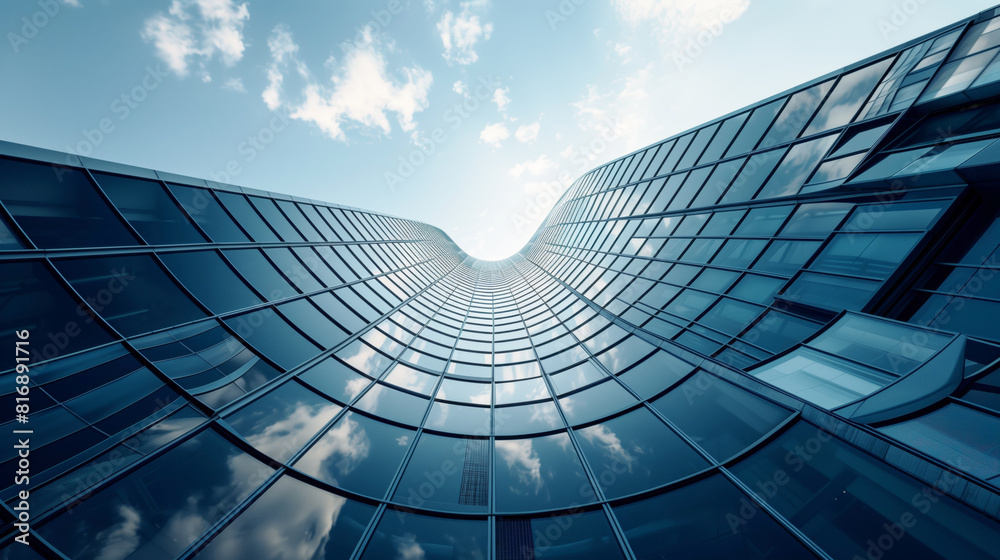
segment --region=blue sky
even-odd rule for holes
[[[594,166],[990,7],[993,0],[422,0],[242,2],[238,0],[35,0],[2,2],[0,17],[7,43],[1,46],[0,139],[353,206],[420,220],[442,228],[468,253],[486,260],[507,257],[522,247],[565,187]]]

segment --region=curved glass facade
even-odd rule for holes
[[[5,411],[27,401],[27,422],[4,418],[3,472],[22,468],[17,430],[30,430],[30,482],[4,477],[0,558],[197,559],[873,558],[995,558],[1000,546],[1000,230],[1000,202],[994,178],[1000,170],[1000,29],[991,11],[596,168],[573,183],[523,251],[501,262],[477,261],[433,226],[376,213],[7,144],[0,145],[0,335],[7,349],[26,339],[27,370],[7,361],[0,386]]]

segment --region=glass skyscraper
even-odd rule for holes
[[[0,558],[145,559],[327,559],[998,558],[1000,549],[1000,9],[938,31],[586,172],[567,190],[528,245],[510,259],[488,263],[468,256],[436,227],[376,213],[11,144],[0,144],[0,308],[4,436]]]

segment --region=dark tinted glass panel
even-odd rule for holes
[[[832,145],[837,135],[831,135],[793,145],[771,177],[755,198],[770,198],[793,195],[798,193],[800,188],[810,176],[820,161]]]
[[[356,408],[368,412],[381,418],[412,425],[420,425],[429,404],[429,400],[380,384],[373,386],[355,405]]]
[[[196,229],[168,194],[160,182],[95,172],[93,175],[112,202],[145,240],[149,244],[157,245],[166,244],[203,243],[205,239]]]
[[[738,489],[720,475],[710,478],[640,502],[614,508],[615,513],[637,558],[641,560],[657,560],[663,558],[685,558],[711,560],[722,558],[813,559],[813,555]]]
[[[595,501],[596,496],[584,472],[578,458],[566,432],[553,435],[531,439],[495,440],[496,508],[498,512],[512,512],[562,508]]]
[[[316,488],[304,482],[285,476],[277,482],[195,556],[199,560],[229,560],[236,559],[270,560],[278,558],[285,560],[312,560],[348,558],[359,542],[365,529],[377,509],[373,506],[345,498]]]
[[[214,242],[245,242],[250,240],[226,212],[210,191],[206,189],[177,185],[168,183],[168,188],[188,214]]]
[[[425,508],[452,511],[485,512],[488,504],[489,487],[489,440],[446,437],[423,433],[395,491],[393,500],[413,508]]]
[[[84,171],[59,166],[25,162],[0,158],[0,199],[21,228],[39,248],[118,246],[136,245],[137,241],[101,196]]]
[[[9,348],[15,348],[16,331],[27,330],[31,333],[29,348],[35,363],[111,341],[111,336],[91,319],[83,307],[78,306],[75,300],[45,266],[37,262],[7,262],[0,265],[0,302],[4,311],[0,316],[1,341]]]
[[[242,249],[223,251],[224,256],[234,265],[239,273],[260,293],[272,301],[298,294],[298,292],[285,277],[280,274],[258,249]]]
[[[88,300],[99,314],[120,332],[126,335],[133,335],[194,320],[206,316],[150,256],[115,256],[57,261],[56,266],[83,298]]]
[[[486,520],[470,520],[439,518],[386,509],[361,558],[365,560],[399,559],[404,560],[414,559],[429,560],[457,560],[461,559],[478,560],[487,558],[488,550],[488,529]]]
[[[759,148],[765,148],[792,140],[798,136],[832,86],[833,79],[792,95],[780,114],[765,137],[761,142]]]
[[[316,291],[323,287],[318,281],[293,254],[289,248],[265,248],[264,252],[282,274],[294,284],[298,289],[304,293]]]
[[[306,382],[323,393],[342,403],[349,403],[371,383],[371,379],[365,377],[335,358],[331,357],[322,361],[302,373],[299,377]]]
[[[753,150],[783,105],[785,99],[779,99],[755,109],[727,152],[729,156],[738,155]]]
[[[611,499],[644,491],[679,479],[708,467],[708,463],[670,429],[645,408],[641,408],[619,417],[576,431],[583,453],[591,467],[605,496]]]
[[[413,438],[415,431],[386,424],[349,411],[339,419],[295,464],[295,468],[340,488],[377,498],[382,498],[389,486]]]
[[[324,241],[318,232],[306,218],[297,205],[291,202],[282,200],[276,200],[275,202],[306,240],[315,242]]]
[[[783,148],[755,155],[749,158],[747,162],[728,190],[721,198],[720,203],[738,202],[749,200],[753,197],[778,163],[784,152]]]
[[[654,402],[653,406],[700,446],[718,460],[723,461],[744,449],[765,435],[792,413],[754,394],[736,387],[707,373],[700,372]]]
[[[749,112],[730,118],[723,122],[715,137],[703,153],[699,163],[707,163],[720,159],[748,117]]]
[[[277,236],[253,208],[244,196],[239,194],[215,191],[219,198],[235,219],[249,234],[254,241],[261,242],[276,242],[281,240]]]
[[[25,247],[25,245],[18,237],[7,220],[0,214],[0,251],[18,250]]]
[[[269,307],[260,310],[226,319],[226,323],[255,348],[283,368],[289,369],[305,361],[319,353],[320,349],[292,327]]]
[[[252,204],[271,227],[280,236],[283,241],[294,242],[303,241],[302,237],[294,228],[288,220],[281,212],[276,205],[275,201],[259,197],[252,196],[248,197]]]
[[[324,348],[328,349],[335,346],[347,338],[347,334],[321,312],[307,299],[302,299],[277,306],[280,313]]]
[[[496,558],[531,558],[547,558],[585,560],[611,560],[624,557],[603,511],[597,510],[588,512],[576,512],[570,515],[541,517],[532,519],[514,518],[497,518]]]
[[[254,447],[278,461],[286,461],[304,445],[340,411],[341,407],[323,398],[295,382],[289,382],[257,399],[253,403],[226,417],[227,422]]]
[[[260,300],[219,256],[215,251],[200,251],[184,253],[163,253],[159,255],[166,266],[193,295],[215,313],[223,313],[260,304]]]
[[[890,57],[845,75],[840,78],[833,90],[806,130],[802,135],[810,135],[848,124],[868,97],[874,87],[888,68],[893,59]]]
[[[213,431],[205,431],[88,498],[80,504],[41,526],[38,531],[63,553],[79,559],[134,558],[170,560],[179,555],[212,524],[230,511],[274,471],[242,452]]]
[[[754,456],[733,467],[733,472],[767,502],[833,557],[866,557],[871,546],[886,534],[893,543],[885,558],[991,558],[1000,542],[997,524],[941,493],[844,444],[828,433],[807,423],[800,423]]]

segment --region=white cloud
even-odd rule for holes
[[[233,66],[242,58],[245,48],[242,29],[249,18],[248,3],[235,4],[233,0],[173,0],[166,14],[159,12],[145,21],[141,34],[144,40],[153,44],[160,59],[176,74],[183,77],[189,74],[191,62],[197,62],[199,74],[204,81],[210,81],[211,77],[206,68],[206,64],[218,56],[226,66]]]
[[[244,84],[241,78],[237,77],[233,77],[226,80],[223,84],[222,88],[242,93],[246,93],[246,89]]]
[[[82,6],[79,1],[80,0],[63,0],[64,3],[71,6],[76,7],[82,7]]]
[[[619,42],[614,45],[614,49],[617,54],[624,59],[628,60],[628,55],[631,50],[630,46]]]
[[[509,170],[510,175],[516,178],[520,178],[526,172],[534,176],[538,176],[548,171],[557,167],[557,164],[549,159],[547,155],[544,154],[533,160],[527,160],[517,164]]]
[[[459,80],[453,84],[452,88],[454,92],[464,96],[465,97],[469,97],[469,88],[463,81]]]
[[[272,55],[272,62],[268,70],[269,84],[261,96],[271,110],[286,106],[292,118],[316,124],[331,139],[346,141],[345,129],[360,129],[365,133],[388,134],[393,130],[389,117],[394,116],[402,131],[411,132],[415,129],[414,115],[428,106],[427,96],[433,80],[431,73],[417,66],[399,68],[390,74],[386,54],[392,47],[384,45],[377,37],[366,30],[361,41],[353,42],[341,61],[329,61],[333,71],[329,84],[318,83],[310,77],[309,71],[297,57],[298,47],[286,28],[279,26],[273,30],[269,45]],[[290,66],[294,66],[306,82],[298,102],[288,99],[284,91],[285,70]]]
[[[660,37],[667,43],[673,46],[684,45],[701,31],[731,22],[742,16],[749,6],[751,0],[613,0],[613,4],[620,19],[632,26],[638,26],[647,22],[652,23]]]
[[[537,121],[529,125],[523,125],[519,126],[515,133],[515,137],[519,142],[526,143],[536,140],[540,130],[540,122]]]
[[[507,95],[509,88],[496,88],[492,96],[492,100],[497,106],[499,111],[504,111],[509,103],[510,103],[510,99]]]
[[[474,49],[480,40],[489,40],[493,30],[493,23],[481,23],[479,15],[472,15],[474,10],[488,5],[488,0],[475,0],[461,3],[461,12],[457,16],[451,11],[445,12],[437,26],[444,48],[443,57],[450,63],[456,63],[462,65],[472,64],[478,60],[478,55]]]
[[[480,132],[480,139],[487,144],[499,148],[503,140],[506,140],[509,136],[509,131],[505,124],[501,122],[502,123],[489,124]]]

